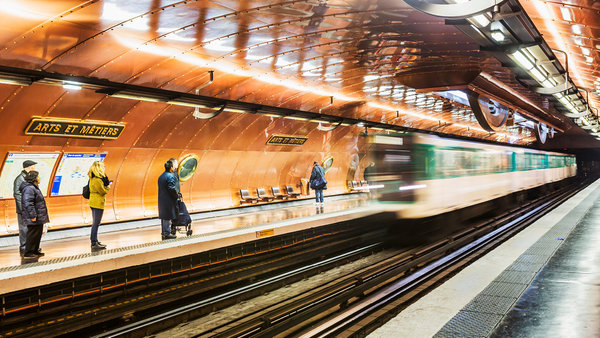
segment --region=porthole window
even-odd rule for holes
[[[178,174],[179,174],[180,181],[185,181],[191,178],[197,169],[199,161],[198,155],[192,154],[188,154],[182,158],[179,162]]]
[[[325,172],[326,172],[332,167],[334,159],[333,156],[328,156],[330,157],[326,157],[322,162],[321,166],[323,167]]]

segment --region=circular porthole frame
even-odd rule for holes
[[[321,162],[321,166],[322,166],[325,172],[329,171],[332,167],[333,166],[334,158],[333,156],[328,156]],[[327,167],[326,164],[329,161],[331,161],[329,165]]]
[[[177,170],[177,172],[179,176],[180,181],[184,182],[185,181],[189,180],[195,173],[198,168],[199,164],[199,157],[195,154],[188,154],[184,156],[177,162],[179,162],[179,166]],[[196,165],[188,176],[184,177],[182,177],[181,172],[181,168],[183,168],[186,161],[191,160],[189,159],[193,159],[196,161]]]

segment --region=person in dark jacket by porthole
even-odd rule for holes
[[[174,163],[170,160],[164,163],[165,171],[158,177],[158,204],[159,218],[161,221],[161,235],[163,240],[176,238],[176,235],[171,234],[171,221],[177,218],[177,201],[179,198],[179,194],[177,190],[177,178],[174,173]]]
[[[21,194],[21,208],[23,221],[27,227],[26,245],[24,257],[23,255],[24,260],[33,260],[45,255],[39,249],[44,224],[49,222],[48,212],[44,197],[39,187],[40,180],[39,173],[34,170],[27,173],[25,180],[19,187]]]
[[[322,205],[324,200],[323,197],[323,190],[327,189],[327,182],[325,179],[325,169],[316,162],[313,163],[313,167],[309,181],[310,183],[310,187],[315,190],[316,202],[314,202],[318,205]]]

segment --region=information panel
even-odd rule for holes
[[[88,171],[94,161],[103,161],[106,155],[107,154],[91,154],[71,153],[69,154],[64,154],[61,160],[53,181],[51,193],[51,196],[70,195],[82,194],[82,189],[88,182]]]
[[[41,181],[39,185],[41,191],[46,196],[51,175],[59,155],[58,153],[9,153],[3,167],[0,177],[0,198],[13,198],[13,187],[14,181],[17,176],[23,169],[22,163],[26,160],[31,160],[38,163],[35,166],[35,170],[39,172]]]

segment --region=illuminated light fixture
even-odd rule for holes
[[[352,126],[352,124],[344,123],[342,123],[341,126]]]
[[[1,76],[0,77],[0,83],[5,84],[16,85],[20,85],[27,86],[32,84],[32,81],[29,79],[25,79],[14,76],[7,76],[3,75]]]
[[[306,121],[310,119],[301,117],[290,116],[284,116],[284,118],[288,119],[297,120]]]
[[[364,123],[362,122],[360,122],[356,124],[358,127],[364,127]]]
[[[580,35],[582,34],[581,26],[576,24],[577,25],[572,25],[572,30],[575,34]]]
[[[527,70],[530,70],[534,66],[527,56],[526,56],[520,51],[516,51],[515,53],[511,54],[510,55],[514,57],[519,65],[520,65]]]
[[[587,48],[581,47],[581,50],[583,54],[589,56],[590,54],[590,50]]]
[[[132,94],[118,93],[117,93],[110,95],[112,97],[128,99],[144,101],[155,102],[161,102],[162,100],[158,98],[149,97],[136,95]]]
[[[491,37],[497,42],[501,42],[505,41],[505,35],[500,31],[496,30],[491,32]]]
[[[472,19],[476,22],[482,27],[486,27],[489,23],[490,25],[490,21],[484,14],[480,14],[480,15],[473,16]]]
[[[567,21],[572,21],[571,14],[569,9],[565,7],[561,7],[560,10],[562,14],[564,20]]]
[[[62,86],[64,89],[71,90],[81,90],[82,88],[81,83],[70,81],[64,81],[62,82]]]
[[[546,80],[541,83],[543,87],[548,88],[554,87],[554,85],[548,80]]]
[[[546,76],[539,70],[536,68],[534,68],[530,70],[530,71],[534,78],[540,82],[540,83],[546,80]]]
[[[211,108],[207,106],[202,104],[201,104],[189,102],[185,102],[174,100],[169,100],[171,101],[167,101],[166,103],[174,105],[185,106],[197,108]]]
[[[275,117],[277,118],[281,117],[281,115],[273,114],[263,114],[263,115],[271,117]]]
[[[315,119],[311,119],[310,122],[321,123],[332,123],[332,122],[324,120]]]
[[[586,62],[589,63],[593,63],[594,59],[592,57],[586,56]]]
[[[224,111],[232,112],[237,113],[247,113],[248,111],[248,110],[233,108],[226,108],[228,107],[224,108]]]

